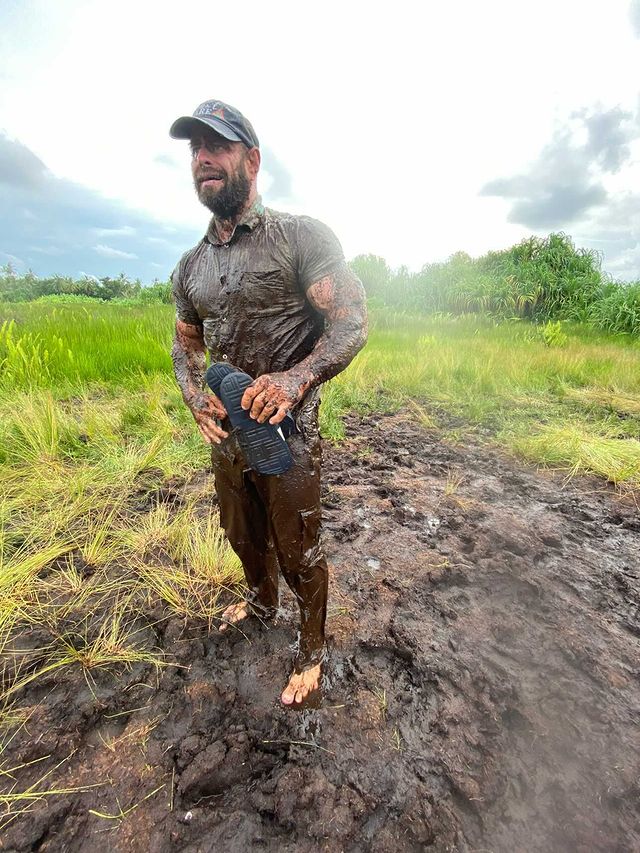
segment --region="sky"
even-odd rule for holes
[[[182,253],[202,238],[210,215],[193,193],[187,143],[169,138],[170,123],[212,97],[234,105],[250,119],[260,138],[263,161],[258,187],[269,207],[317,217],[336,231],[348,259],[367,252],[414,270],[463,250],[474,256],[509,246],[530,235],[564,231],[579,245],[603,252],[603,267],[617,279],[640,280],[640,0],[491,0],[324,2],[318,5],[276,0],[235,4],[186,0],[169,8],[147,0],[0,0],[0,263],[41,275],[115,275],[166,280]]]

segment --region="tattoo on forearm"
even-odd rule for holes
[[[196,327],[178,321],[171,353],[176,379],[181,390],[184,401],[188,405],[202,389],[206,366],[205,349],[200,330]]]
[[[293,369],[300,382],[299,390],[302,395],[309,389],[326,381],[345,369],[367,340],[367,318],[365,294],[361,283],[346,265],[341,271],[318,281],[308,290],[308,298],[312,305],[325,316],[326,324],[325,332],[318,340],[312,352]]]

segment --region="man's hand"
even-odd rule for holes
[[[227,413],[222,403],[216,395],[205,393],[197,393],[187,402],[200,432],[207,443],[221,444],[222,439],[229,437],[227,433],[216,423],[216,419],[221,420],[226,417]]]
[[[291,371],[261,375],[245,391],[240,404],[244,410],[250,410],[250,416],[259,423],[263,423],[268,419],[271,424],[279,424],[302,397],[307,387],[303,378]]]

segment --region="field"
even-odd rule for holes
[[[325,545],[333,573],[328,624],[332,650],[322,705],[299,713],[284,712],[277,702],[294,636],[295,614],[288,595],[276,628],[252,625],[223,639],[215,630],[222,605],[241,591],[241,568],[220,532],[207,452],[174,384],[169,356],[172,307],[52,299],[0,305],[0,641],[4,661],[0,723],[0,850],[245,850],[260,845],[273,850],[632,850],[638,848],[638,751],[633,714],[638,705],[640,425],[640,345],[636,338],[569,321],[498,321],[487,316],[373,310],[371,341],[347,371],[325,388],[321,418],[325,445]]]

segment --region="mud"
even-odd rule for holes
[[[172,664],[158,673],[146,664],[116,675],[100,671],[89,682],[77,668],[37,681],[19,700],[33,710],[26,734],[10,743],[7,766],[51,756],[14,774],[21,790],[66,758],[51,777],[59,788],[104,783],[86,792],[50,797],[3,830],[2,850],[79,851],[395,851],[634,851],[640,849],[639,782],[640,521],[635,505],[595,479],[565,481],[558,475],[538,472],[474,443],[451,447],[401,415],[349,420],[346,446],[325,448],[324,540],[331,571],[328,629],[332,647],[321,706],[296,713],[279,707],[278,696],[289,670],[297,614],[292,597],[275,627],[254,622],[219,638],[204,626],[169,617],[158,602],[142,614],[147,646],[162,646]]]

